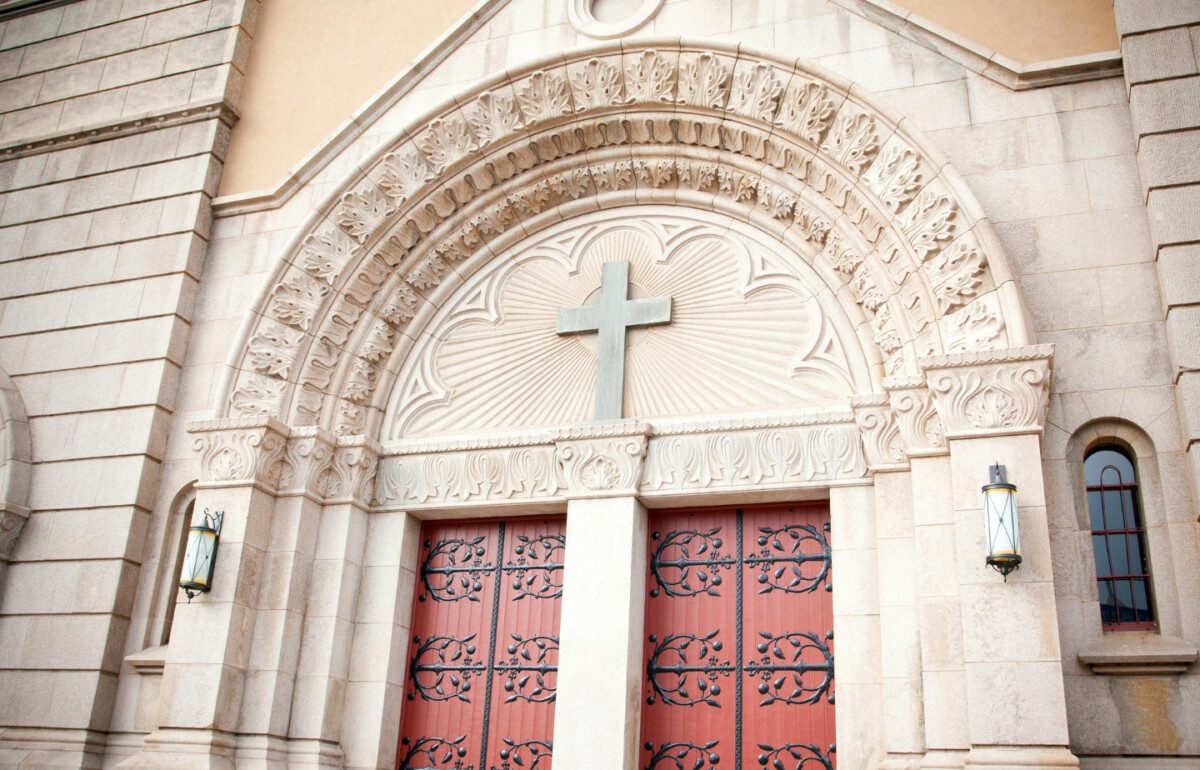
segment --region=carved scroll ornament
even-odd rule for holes
[[[1044,344],[1014,349],[960,354],[922,359],[929,388],[948,437],[964,437],[1013,433],[1040,432],[1049,395],[1053,344]]]

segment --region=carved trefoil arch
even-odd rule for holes
[[[291,426],[317,425],[343,435],[378,434],[403,356],[449,295],[505,249],[563,220],[612,207],[657,204],[713,212],[768,234],[807,260],[858,332],[871,391],[880,392],[884,377],[921,377],[921,358],[1026,345],[1033,342],[1019,294],[994,234],[956,172],[895,116],[873,106],[854,87],[801,65],[751,51],[677,40],[655,40],[575,52],[500,75],[426,115],[360,166],[365,170],[321,207],[303,228],[246,326],[224,386],[221,407],[226,416],[278,416]]]

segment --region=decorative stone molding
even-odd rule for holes
[[[1053,344],[1044,344],[1028,347],[955,354],[921,359],[921,363],[947,438],[964,438],[1001,434],[1040,433],[1049,394]]]
[[[593,12],[592,7],[596,0],[566,0],[569,21],[582,34],[597,39],[610,39],[625,35],[639,28],[653,17],[663,5],[665,0],[643,0],[636,10],[620,20],[606,22],[598,20]]]
[[[745,50],[687,41],[646,41],[569,54],[494,78],[418,122],[363,166],[367,173],[337,193],[291,247],[266,291],[233,364],[223,399],[230,414],[285,415],[291,425],[320,425],[343,435],[374,434],[397,369],[398,339],[418,337],[447,279],[467,278],[498,250],[558,220],[623,203],[669,203],[732,215],[787,243],[810,260],[849,315],[863,319],[872,351],[888,375],[917,375],[919,357],[1027,342],[1010,337],[1010,318],[1025,317],[1014,293],[994,290],[1009,277],[1004,260],[972,201],[960,200],[961,180],[891,116],[818,73]],[[937,259],[949,247],[953,258]]]
[[[338,437],[314,427],[296,429],[292,431],[284,452],[278,489],[278,496],[303,495],[316,495],[319,481],[334,459],[334,448]]]
[[[637,493],[647,452],[648,424],[631,422],[573,430],[556,442],[556,461],[560,468],[568,498],[630,496]]]
[[[561,431],[530,432],[446,441],[416,440],[398,442],[385,448],[376,487],[376,505],[386,509],[456,508],[499,503],[560,503],[568,498],[635,494],[644,499],[675,498],[718,491],[756,492],[826,486],[830,483],[861,479],[868,470],[852,415],[841,411],[802,415],[760,416],[721,420],[664,421],[657,425],[633,421]]]
[[[930,393],[923,378],[885,378],[883,384],[888,393],[889,401],[896,418],[905,454],[909,457],[941,455],[947,451],[945,434]]]
[[[3,566],[11,557],[15,542],[29,516],[28,501],[32,469],[32,436],[22,398],[15,385],[4,370],[0,370],[0,591],[3,587]]]
[[[317,484],[317,490],[326,503],[353,503],[364,508],[369,506],[374,495],[375,479],[381,449],[376,441],[364,436],[339,438],[332,454],[332,463],[321,472]]]
[[[289,432],[287,427],[272,417],[249,417],[199,421],[188,424],[187,431],[194,435],[193,449],[200,457],[200,477],[196,488],[252,485],[272,494],[276,492],[283,474],[284,458]]]
[[[850,399],[855,420],[860,430],[869,470],[875,472],[898,470],[907,468],[907,461],[904,451],[904,447],[896,417],[887,395],[874,393],[854,396]]]

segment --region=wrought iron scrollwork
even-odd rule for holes
[[[757,756],[759,766],[769,767],[773,770],[814,770],[819,767],[828,770],[833,768],[829,754],[834,753],[835,748],[832,744],[827,752],[823,752],[816,744],[800,743],[792,743],[777,747],[767,744],[758,744],[761,753]],[[790,761],[796,762],[791,766]]]
[[[505,677],[504,690],[508,694],[504,702],[509,703],[519,700],[534,703],[553,702],[556,696],[556,683],[550,681],[550,675],[557,673],[557,658],[559,638],[555,636],[541,635],[526,638],[516,634],[511,634],[512,642],[507,646],[508,662],[497,662],[494,667],[497,675]]]
[[[760,549],[756,555],[746,555],[745,565],[759,569],[760,573],[757,579],[761,587],[758,593],[769,593],[777,590],[789,593],[802,593],[814,591],[826,580],[830,567],[830,547],[826,538],[816,527],[804,524],[794,524],[777,528],[760,527],[756,541]]]
[[[719,629],[702,636],[693,634],[674,634],[665,636],[660,643],[654,634],[649,637],[651,643],[657,644],[647,663],[647,674],[653,692],[647,698],[647,704],[653,704],[660,698],[665,705],[693,706],[702,703],[719,709],[722,689],[718,681],[722,677],[727,678],[738,667],[715,654],[722,651],[723,643],[718,637]]]
[[[412,743],[408,737],[402,738],[402,746],[407,748],[405,755],[401,758],[398,770],[474,770],[474,765],[463,763],[468,751],[465,745],[466,735],[451,739],[436,737],[421,737]]]
[[[459,538],[444,539],[434,544],[430,541],[425,541],[424,545],[429,551],[421,567],[421,577],[425,590],[417,597],[420,602],[428,597],[436,601],[458,601],[464,599],[475,602],[480,601],[478,594],[483,588],[482,582],[484,575],[494,569],[492,563],[482,561],[486,554],[486,549],[483,544],[486,538],[482,535],[471,539]]]
[[[643,746],[651,755],[644,770],[716,770],[721,760],[720,755],[714,751],[719,741],[714,740],[701,745],[684,742],[667,742],[656,748],[654,742],[648,742]]]
[[[539,770],[544,760],[552,756],[552,742],[536,740],[528,740],[519,742],[508,738],[501,738],[504,746],[499,753],[501,764],[491,766],[490,770],[513,770],[513,768],[523,768],[523,770]]]
[[[514,602],[529,597],[543,599],[560,597],[562,593],[561,571],[563,567],[562,559],[565,548],[565,535],[538,535],[531,537],[517,534],[514,551],[517,557],[514,562],[504,564],[501,570],[512,579],[512,587],[518,592],[513,597]]]
[[[684,597],[706,594],[712,596],[721,596],[718,588],[724,581],[719,571],[726,570],[738,562],[736,556],[722,553],[723,540],[718,536],[722,528],[717,527],[704,532],[696,530],[672,531],[657,545],[651,560],[651,569],[658,586],[650,591],[651,597],[658,597],[660,590],[673,597]],[[654,532],[651,538],[660,540],[660,533]]]
[[[470,703],[467,693],[472,689],[472,678],[486,670],[485,662],[474,657],[477,650],[474,642],[475,634],[460,638],[445,636],[433,636],[422,641],[419,636],[413,639],[418,646],[410,664],[409,674],[415,689],[407,694],[410,701],[416,692],[425,700],[432,701],[459,700]]]
[[[759,631],[760,640],[756,648],[761,655],[760,660],[746,663],[745,670],[746,675],[762,679],[756,690],[764,697],[759,705],[764,706],[779,702],[794,705],[804,705],[818,702],[824,694],[832,704],[834,699],[830,689],[834,672],[833,658],[826,643],[813,632],[792,632],[777,634],[765,631]]]

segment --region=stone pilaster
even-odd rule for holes
[[[1078,766],[1078,761],[1070,752],[1039,440],[1050,383],[1052,345],[947,355],[922,360],[928,385],[948,442],[954,524],[970,746],[965,766],[987,768],[1053,768]],[[988,466],[997,462],[1007,466],[1009,480],[1017,485],[1024,564],[1006,581],[987,567],[980,487],[988,481]]]
[[[289,766],[342,765],[344,758],[340,743],[344,696],[349,673],[353,629],[357,606],[370,503],[373,498],[380,446],[368,437],[338,438],[330,465],[317,477],[316,490],[323,502],[312,570],[308,588],[300,651],[289,726]]]
[[[1180,420],[1191,466],[1194,500],[1200,500],[1200,245],[1200,150],[1200,68],[1195,41],[1200,38],[1200,5],[1182,0],[1150,2],[1143,0],[1116,0],[1115,13],[1137,146],[1138,163],[1151,228],[1163,308],[1165,312],[1170,356],[1176,380]]]
[[[195,437],[193,445],[201,460],[193,520],[200,521],[205,512],[224,511],[211,591],[177,607],[162,683],[157,730],[146,739],[144,751],[125,762],[123,766],[176,767],[233,767],[239,717],[251,663],[249,639],[254,635],[261,599],[261,575],[267,558],[276,493],[283,471],[288,429],[272,417],[223,419],[190,424],[188,429]]]

